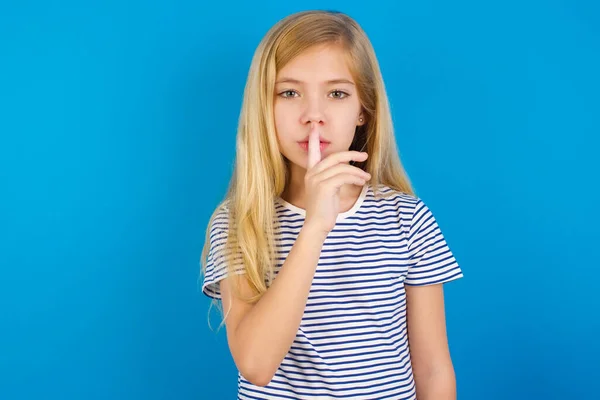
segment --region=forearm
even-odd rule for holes
[[[417,391],[417,400],[456,400],[456,384],[455,375],[452,365],[429,371],[415,372],[415,380]]]
[[[243,358],[247,380],[251,375],[254,381],[265,384],[269,382],[293,343],[303,316],[305,308],[325,237],[305,225],[301,230],[278,274],[269,288],[261,298],[240,322],[235,332],[236,340],[240,348],[244,349]]]

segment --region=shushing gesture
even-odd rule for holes
[[[351,184],[362,186],[371,178],[370,174],[357,167],[347,164],[351,161],[361,162],[366,160],[368,156],[366,152],[346,151],[330,154],[326,159],[321,159],[320,138],[317,124],[313,123],[309,134],[308,153],[308,163],[305,178],[306,204],[306,215],[305,224],[314,226],[326,235],[332,230],[335,225],[337,217],[340,211],[340,200],[339,195],[341,187],[346,184]]]

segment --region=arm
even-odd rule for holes
[[[422,286],[412,286],[406,285],[408,330],[410,353],[418,400],[456,400],[456,388],[455,375],[450,355],[447,338],[445,318],[443,288],[441,284]]]
[[[233,358],[241,374],[248,380],[258,386],[266,386],[271,380],[294,341],[303,316],[314,274],[317,266],[325,236],[308,225],[304,225],[288,256],[270,287],[256,304],[252,305],[232,296],[230,288],[233,279],[241,279],[241,292],[244,296],[252,292],[243,276],[234,276],[224,279],[221,283],[223,309],[229,312],[226,319],[226,328],[229,347]]]

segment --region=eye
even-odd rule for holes
[[[296,97],[293,95],[297,95],[297,92],[294,90],[286,90],[282,92],[278,95],[284,98],[289,98]]]
[[[334,98],[341,99],[343,99],[349,96],[349,94],[343,91],[339,90],[334,90],[334,91],[330,93],[332,94]]]

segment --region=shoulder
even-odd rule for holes
[[[220,236],[227,233],[229,225],[230,208],[229,207],[229,200],[225,199],[215,207],[210,218],[209,229],[209,234],[211,239]]]
[[[394,207],[400,214],[405,214],[408,216],[412,216],[415,212],[417,210],[424,205],[423,201],[420,198],[413,194],[403,192],[396,188],[384,184],[380,184],[371,188],[373,193],[372,199],[377,205]]]

